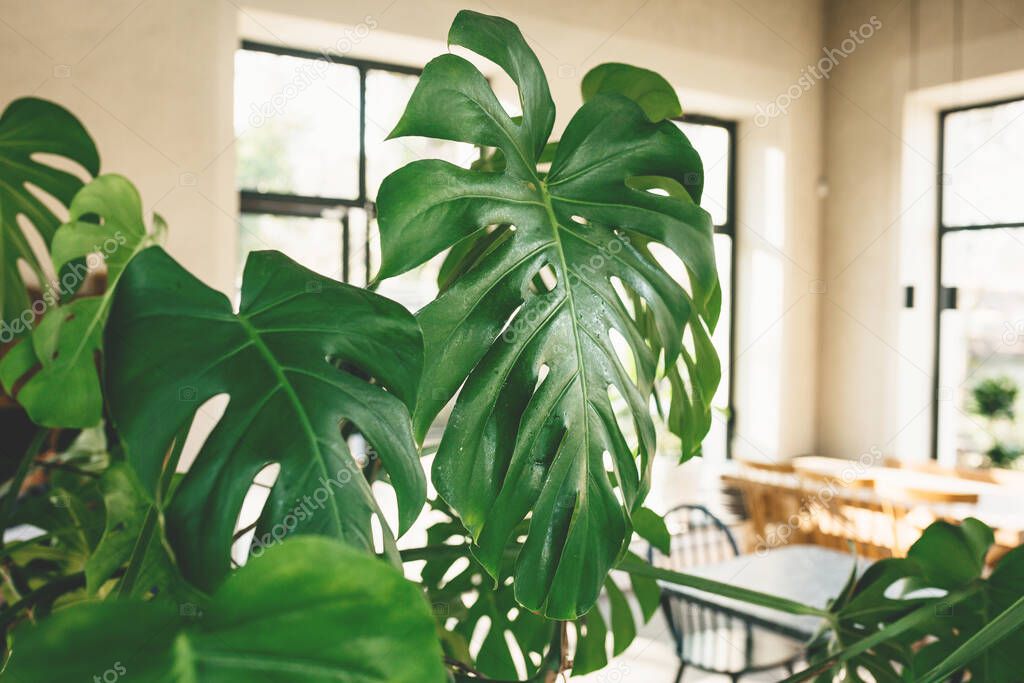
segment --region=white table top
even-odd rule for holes
[[[747,554],[722,562],[692,567],[684,571],[689,574],[785,598],[818,608],[825,608],[829,600],[837,596],[846,583],[856,558],[852,554],[812,545],[788,545],[760,554]],[[818,629],[822,619],[814,616],[799,616],[666,582],[660,582],[676,591],[692,595],[702,601],[712,603],[763,622],[777,625],[792,633],[801,633],[809,637]],[[871,561],[859,557],[858,572],[863,572]]]

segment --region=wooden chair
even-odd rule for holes
[[[775,536],[774,532],[777,526],[784,524],[799,512],[799,495],[793,495],[792,487],[785,484],[792,484],[792,476],[795,471],[791,463],[786,462],[776,463],[735,459],[742,472],[736,479],[743,496],[750,525],[751,539],[748,550],[753,550],[758,544],[758,539],[767,539]],[[748,471],[745,475],[742,470]]]
[[[912,538],[906,543],[902,532],[908,525],[908,517],[912,511],[923,506],[930,507],[935,518],[943,518],[941,511],[934,510],[935,506],[950,505],[977,505],[979,498],[978,494],[966,491],[959,492],[922,488],[891,482],[878,481],[875,485],[875,490],[881,502],[882,508],[891,523],[891,544],[890,549],[893,557],[902,557],[917,537],[917,529],[913,529]]]

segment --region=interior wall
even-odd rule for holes
[[[623,3],[606,0],[456,2],[400,0],[250,0],[240,4],[223,0],[106,0],[96,3],[49,0],[3,5],[0,14],[0,104],[30,93],[61,102],[82,118],[99,143],[105,170],[124,173],[140,186],[147,211],[156,209],[169,221],[171,253],[201,277],[227,292],[233,288],[237,224],[232,123],[232,55],[241,36],[313,49],[345,47],[352,56],[421,63],[443,46],[452,17],[462,6],[516,20],[544,64],[558,109],[557,133],[579,103],[578,81],[588,69],[603,61],[625,61],[659,70],[678,88],[685,109],[739,121],[738,292],[735,456],[775,458],[813,451],[816,445],[819,309],[821,304],[819,179],[822,171],[822,84],[814,79],[806,89],[798,80],[822,55],[822,0],[771,1],[659,0]],[[316,31],[284,19],[286,15],[319,22]],[[764,113],[790,92],[784,112]],[[369,32],[353,33],[353,27],[372,26]]]
[[[1024,82],[1018,73],[1024,66],[1024,3],[1001,0],[962,0],[960,67],[954,42],[955,0],[900,2],[896,0],[852,0],[826,3],[827,42],[833,44],[874,15],[882,26],[828,82],[826,130],[828,197],[824,222],[822,260],[828,290],[823,300],[819,383],[821,391],[819,443],[822,454],[850,458],[875,451],[905,459],[927,459],[931,452],[936,224],[937,135],[938,111],[951,106],[1024,94]],[[911,12],[916,3],[918,9],[918,58],[912,61]],[[915,286],[915,308],[904,309],[904,286]]]
[[[47,0],[40,2],[5,2],[0,5],[0,109],[16,98],[32,95],[56,101],[78,116],[97,141],[103,172],[121,172],[140,188],[146,212],[158,211],[171,225],[167,247],[194,272],[227,292],[234,280],[234,225],[237,213],[232,144],[232,57],[235,45],[235,8],[225,1],[191,0],[158,1],[112,0],[85,3],[72,0]]]

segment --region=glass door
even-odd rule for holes
[[[1020,190],[1024,172],[1024,99],[951,110],[941,115],[942,174],[939,189],[939,286],[937,292],[938,356],[936,366],[936,457],[945,465],[1010,465],[1024,446],[1024,420],[1019,419],[1024,382],[1024,195]]]

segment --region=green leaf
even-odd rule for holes
[[[100,162],[94,143],[79,121],[65,109],[54,103],[34,98],[23,98],[11,102],[0,117],[0,267],[3,273],[0,283],[0,339],[4,342],[24,331],[32,321],[27,286],[19,271],[18,262],[23,260],[32,271],[40,286],[44,288],[48,280],[24,233],[17,222],[21,215],[30,222],[48,248],[61,221],[46,203],[27,189],[30,184],[67,206],[83,184],[77,176],[32,157],[41,154],[56,155],[78,163],[90,175],[98,174]],[[19,319],[24,313],[29,319]]]
[[[648,508],[644,507],[636,511],[632,518],[635,532],[664,554],[671,555],[671,536],[665,523],[664,518]]]
[[[593,672],[604,668],[608,663],[608,655],[606,649],[606,643],[608,631],[606,622],[599,609],[593,609],[578,619],[576,624],[577,638],[577,645],[573,660],[573,673],[581,675]]]
[[[605,668],[612,657],[622,654],[636,638],[638,629],[638,621],[635,617],[629,600],[612,578],[607,577],[604,587],[604,594],[607,599],[607,610],[596,607],[573,623],[579,640],[573,661],[573,676],[582,675]],[[637,593],[643,623],[647,622],[654,610],[645,605],[646,597],[641,593]],[[659,597],[655,601],[655,607],[660,597],[660,589],[652,579],[653,589]],[[637,582],[645,580],[631,575],[630,580],[635,589]],[[608,642],[609,624],[611,635],[611,647],[609,652]],[[603,599],[600,604],[606,604]]]
[[[109,579],[130,557],[150,505],[138,485],[131,468],[124,463],[118,463],[111,466],[98,483],[103,495],[105,511],[105,522],[104,531],[96,550],[90,557],[85,566],[87,591],[94,595],[103,583]]]
[[[31,336],[0,362],[0,377],[6,390],[17,398],[34,422],[45,426],[83,428],[97,425],[102,418],[103,400],[96,364],[101,350],[103,329],[116,286],[124,267],[139,252],[159,239],[163,222],[155,216],[153,232],[147,231],[143,222],[141,200],[135,187],[122,175],[108,174],[97,178],[78,192],[71,204],[69,221],[56,230],[51,249],[54,269],[77,282],[84,281],[87,270],[102,261],[106,267],[106,286],[103,295],[76,299],[50,309]],[[62,280],[62,288],[68,290],[73,288]],[[27,376],[27,380],[15,393],[15,389]]]
[[[435,513],[445,517],[427,529],[429,552],[421,576],[434,612],[447,654],[492,678],[509,680],[519,678],[509,638],[522,657],[527,678],[536,675],[552,641],[557,634],[555,622],[521,608],[515,600],[513,587],[503,582],[495,585],[479,562],[475,560],[467,543],[467,533],[464,527],[440,501],[434,501]],[[513,556],[509,555],[506,560],[510,565]]]
[[[655,72],[631,65],[619,63],[604,63],[592,69],[585,75],[581,87],[584,101],[588,101],[603,93],[613,93],[625,96],[637,103],[651,121],[659,121],[682,116],[682,109],[675,91],[663,77]]]
[[[515,600],[513,586],[506,580],[495,585],[471,552],[466,529],[440,501],[434,501],[435,510],[446,517],[427,529],[428,546],[421,550],[403,553],[403,561],[426,560],[421,575],[438,621],[438,627],[447,654],[491,678],[539,680],[541,673],[559,664],[554,647],[560,636],[557,622],[521,608]],[[601,667],[608,659],[605,637],[610,622],[612,635],[612,654],[620,654],[635,638],[640,623],[646,623],[660,604],[660,589],[653,579],[629,576],[638,605],[639,618],[635,616],[631,601],[609,576],[602,589],[607,599],[609,621],[596,608],[575,621],[574,628],[587,631],[589,640],[582,646],[590,658],[577,649],[574,670],[578,674]],[[515,555],[511,550],[505,555],[507,565],[511,565]],[[517,670],[516,659],[525,663],[525,671]]]
[[[257,679],[270,682],[445,683],[447,679],[428,608],[418,588],[381,561],[326,539],[305,538],[290,540],[247,565],[226,581],[207,604],[119,601],[85,604],[63,610],[36,625],[27,624],[13,633],[13,653],[5,675],[14,681],[88,681],[108,670],[139,683],[187,682],[248,683]]]
[[[647,407],[660,354],[668,365],[683,353],[686,328],[702,350],[719,314],[712,297],[717,285],[710,217],[696,205],[703,184],[700,159],[680,130],[669,122],[651,123],[636,104],[621,96],[602,95],[584,105],[568,125],[548,174],[542,178],[536,169],[556,114],[540,64],[513,23],[464,10],[457,16],[448,39],[499,64],[519,87],[524,114],[520,124],[507,116],[482,74],[467,60],[450,53],[429,62],[392,136],[420,135],[500,148],[506,160],[502,172],[469,171],[437,160],[417,161],[390,175],[381,186],[378,203],[383,258],[378,280],[409,270],[490,225],[510,224],[509,236],[452,281],[445,293],[419,313],[428,359],[414,421],[421,437],[444,404],[460,392],[434,462],[433,481],[439,493],[462,519],[476,543],[475,556],[493,577],[498,577],[502,556],[516,526],[530,514],[529,530],[514,567],[516,598],[524,607],[552,618],[571,619],[589,610],[631,534],[631,514],[639,509],[648,488],[656,432]],[[690,293],[677,283],[650,253],[649,241],[671,248],[690,271]],[[693,194],[685,201],[629,186],[630,177],[671,178]],[[656,325],[644,331],[613,283],[639,296]],[[621,425],[611,400],[616,393],[628,405],[628,418]],[[634,358],[621,358],[610,329],[624,337]]]
[[[174,599],[194,599],[198,593],[187,586],[181,576],[170,548],[166,546],[160,514],[155,502],[145,494],[132,469],[125,463],[114,463],[104,474],[98,483],[103,494],[105,510],[105,522],[103,535],[85,565],[86,587],[90,595],[95,595],[114,574],[136,557],[138,566],[128,569],[132,574],[130,587],[125,585],[126,578],[120,580],[119,594],[123,596],[148,597],[154,593],[162,598],[169,596]]]
[[[609,599],[610,618],[613,636],[613,655],[620,655],[637,636],[637,629],[630,605],[624,593],[618,587],[610,577],[605,581],[605,589]]]
[[[319,276],[277,252],[251,253],[245,268],[239,314],[234,314],[227,298],[198,281],[159,248],[149,248],[137,256],[123,273],[107,328],[109,406],[127,455],[146,491],[154,492],[167,450],[176,433],[206,400],[223,392],[230,396],[228,407],[175,494],[167,512],[168,535],[186,577],[205,589],[216,585],[228,572],[232,537],[244,497],[258,472],[274,462],[281,467],[255,534],[261,548],[288,534],[324,534],[373,552],[371,517],[378,514],[391,555],[394,543],[365,478],[342,437],[342,425],[354,425],[364,435],[387,470],[399,501],[401,530],[405,531],[423,508],[426,480],[412,439],[409,414],[403,402],[414,398],[422,364],[421,336],[414,319],[401,306],[378,295]]]
[[[922,569],[928,585],[949,590],[965,586],[980,576],[985,566],[985,557],[994,540],[993,532],[988,526],[974,518],[968,518],[958,525],[940,521],[931,524],[907,552],[907,557],[916,561]]]
[[[964,643],[921,679],[922,683],[939,683],[972,661],[982,656],[987,650],[1009,636],[1017,633],[1018,639],[1024,627],[1024,597],[1021,597],[1012,605],[993,619],[985,623],[983,627],[967,639]],[[1018,666],[1015,670],[1018,674],[1021,656],[1018,650],[1016,656]],[[993,681],[998,679],[983,679]]]
[[[856,642],[848,643],[838,652],[830,655],[825,665],[817,662],[813,663],[806,669],[786,679],[781,683],[796,683],[807,680],[824,671],[830,671],[830,675],[823,680],[832,681],[831,673],[838,675],[838,670],[831,667],[839,667],[869,651],[891,641],[895,641],[908,634],[916,634],[935,617],[935,604],[925,604],[897,619],[873,631]],[[957,604],[971,595],[971,591],[957,591],[948,595],[946,601],[950,604]]]
[[[955,606],[937,611],[931,633],[939,639],[923,651],[919,663],[919,669],[941,671],[954,664],[971,672],[971,680],[996,681],[1015,681],[1024,667],[1024,629],[1011,627],[1021,618],[1019,602],[1024,595],[1024,546],[1019,546],[1002,557],[986,581],[976,581],[973,585],[979,592],[975,598]],[[955,561],[956,555],[951,555],[950,560]]]
[[[992,530],[976,519],[967,519],[959,525],[938,521],[929,526],[908,553],[908,558],[879,560],[866,570],[853,587],[831,603],[832,625],[812,645],[809,658],[815,668],[824,666],[831,676],[857,677],[859,669],[866,669],[881,681],[899,669],[907,680],[921,680],[921,672],[934,670],[948,659],[971,673],[971,680],[1013,681],[1024,664],[1024,629],[1008,634],[999,642],[970,640],[1024,595],[1024,546],[1006,554],[987,580],[982,578],[985,558],[993,539]]]

